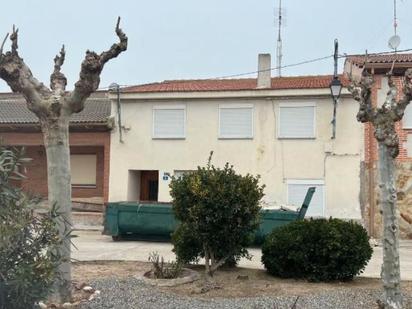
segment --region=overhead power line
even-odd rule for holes
[[[302,61],[295,63],[284,65],[278,68],[278,66],[263,70],[259,70],[241,73],[229,75],[225,75],[216,77],[201,79],[204,80],[210,80],[225,79],[244,76],[255,74],[262,72],[278,70],[280,69],[294,67],[326,60],[334,57],[333,54],[325,56],[311,59]],[[339,58],[344,58],[356,56],[362,56],[364,53],[360,53],[356,54],[342,54],[337,57]],[[393,54],[393,51],[386,51],[384,52],[372,53],[368,55],[371,56],[382,55],[389,54]],[[399,50],[398,49],[397,54],[404,52],[412,51],[412,47],[407,49]],[[135,84],[131,85],[118,85],[121,87],[128,87],[135,86]],[[109,87],[101,87],[97,90],[105,90],[109,89]]]

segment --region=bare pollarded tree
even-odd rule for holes
[[[59,53],[54,59],[54,70],[50,77],[50,88],[37,80],[18,53],[18,30],[13,25],[13,30],[10,36],[11,44],[11,50],[3,54],[3,48],[8,36],[6,36],[0,47],[0,76],[10,87],[13,92],[22,94],[26,100],[27,106],[38,118],[43,135],[47,158],[48,178],[48,200],[50,205],[56,205],[66,220],[59,221],[59,230],[62,237],[68,234],[71,228],[71,186],[69,136],[69,121],[72,114],[83,110],[85,101],[92,93],[97,90],[100,82],[100,75],[106,63],[127,49],[128,38],[119,26],[120,20],[119,16],[115,30],[120,41],[100,54],[87,50],[85,58],[82,62],[79,79],[75,84],[74,90],[66,91],[67,80],[61,69],[65,59],[64,44]],[[71,299],[70,239],[65,236],[59,253],[64,257],[64,261],[60,268],[62,279],[57,284],[58,299],[63,302]]]
[[[395,187],[394,174],[394,161],[399,153],[399,140],[398,135],[395,129],[395,123],[401,120],[404,114],[406,108],[412,99],[412,69],[406,70],[403,81],[402,95],[398,95],[398,90],[393,79],[392,70],[387,74],[389,90],[387,94],[386,98],[381,107],[373,106],[371,97],[374,80],[365,68],[359,81],[352,80],[348,88],[355,100],[359,101],[360,107],[357,116],[357,120],[363,123],[371,123],[374,128],[374,134],[378,144],[378,164],[379,176],[380,198],[379,203],[383,218],[384,229],[383,232],[383,261],[381,275],[383,282],[385,297],[384,308],[397,309],[402,308],[402,298],[400,284],[399,239],[398,210],[396,206],[397,192]]]

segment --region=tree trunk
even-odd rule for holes
[[[399,233],[396,203],[396,191],[394,183],[394,164],[393,159],[388,148],[383,142],[379,142],[379,175],[380,181],[379,185],[380,189],[380,204],[383,217],[383,262],[381,272],[381,277],[383,281],[385,296],[385,308],[389,309],[398,309],[402,308],[402,296],[400,286],[400,274],[399,251]]]
[[[61,116],[58,120],[48,120],[42,124],[42,129],[47,157],[48,179],[48,199],[50,207],[55,206],[61,215],[57,223],[60,235],[63,241],[58,249],[59,253],[63,258],[63,262],[58,269],[61,274],[61,280],[56,280],[55,292],[55,296],[60,303],[71,301],[71,282],[70,251],[71,241],[67,234],[70,233],[72,221],[71,214],[71,185],[70,162],[69,133],[69,121],[68,116]]]

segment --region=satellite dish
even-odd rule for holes
[[[394,49],[392,50],[396,50],[399,46],[400,44],[400,40],[401,41],[399,36],[397,35],[392,36],[389,40],[388,43],[389,48]]]

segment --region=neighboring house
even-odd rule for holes
[[[395,125],[400,139],[399,155],[396,161],[397,174],[396,178],[398,194],[398,206],[400,213],[400,220],[401,236],[405,238],[412,238],[412,103],[406,110],[403,119]],[[347,74],[359,75],[364,66],[370,73],[374,74],[374,86],[372,90],[372,99],[374,106],[384,103],[388,89],[387,78],[386,74],[390,71],[393,65],[393,72],[396,84],[400,93],[402,85],[402,78],[407,68],[412,68],[412,54],[370,54],[365,59],[365,55],[351,56],[346,59],[344,71]],[[377,144],[371,124],[364,125],[364,136],[365,160],[362,165],[361,182],[362,182],[361,193],[361,205],[365,223],[368,228],[371,235],[379,237],[382,229],[382,219],[380,213],[378,202],[378,183],[377,162],[378,158],[377,149]]]
[[[73,200],[80,200],[103,204],[103,201],[107,201],[108,193],[108,186],[110,134],[110,129],[108,125],[108,118],[110,114],[110,103],[105,92],[94,93],[86,102],[84,111],[73,115],[70,124],[70,140],[72,188],[72,194]],[[33,194],[47,197],[47,170],[46,155],[38,121],[35,115],[27,109],[25,100],[21,95],[6,93],[1,93],[0,98],[0,140],[3,145],[12,146],[24,146],[26,150],[26,157],[33,159],[27,166],[27,178],[20,182],[23,189]]]
[[[222,167],[227,161],[240,173],[261,174],[261,181],[265,186],[264,207],[277,207],[288,204],[301,205],[308,186],[315,186],[317,190],[307,214],[313,216],[361,219],[359,196],[360,192],[360,167],[363,160],[363,126],[356,121],[358,105],[350,96],[347,90],[343,88],[337,111],[337,139],[331,139],[333,106],[329,88],[332,76],[307,76],[270,78],[270,55],[261,55],[259,67],[261,71],[257,79],[174,80],[125,88],[120,93],[122,142],[120,138],[118,124],[113,131],[111,139],[109,201],[147,201],[170,202],[169,185],[172,175],[178,175],[206,165],[209,154],[213,150],[212,164]],[[116,94],[112,92],[112,116],[118,121],[118,111]]]

